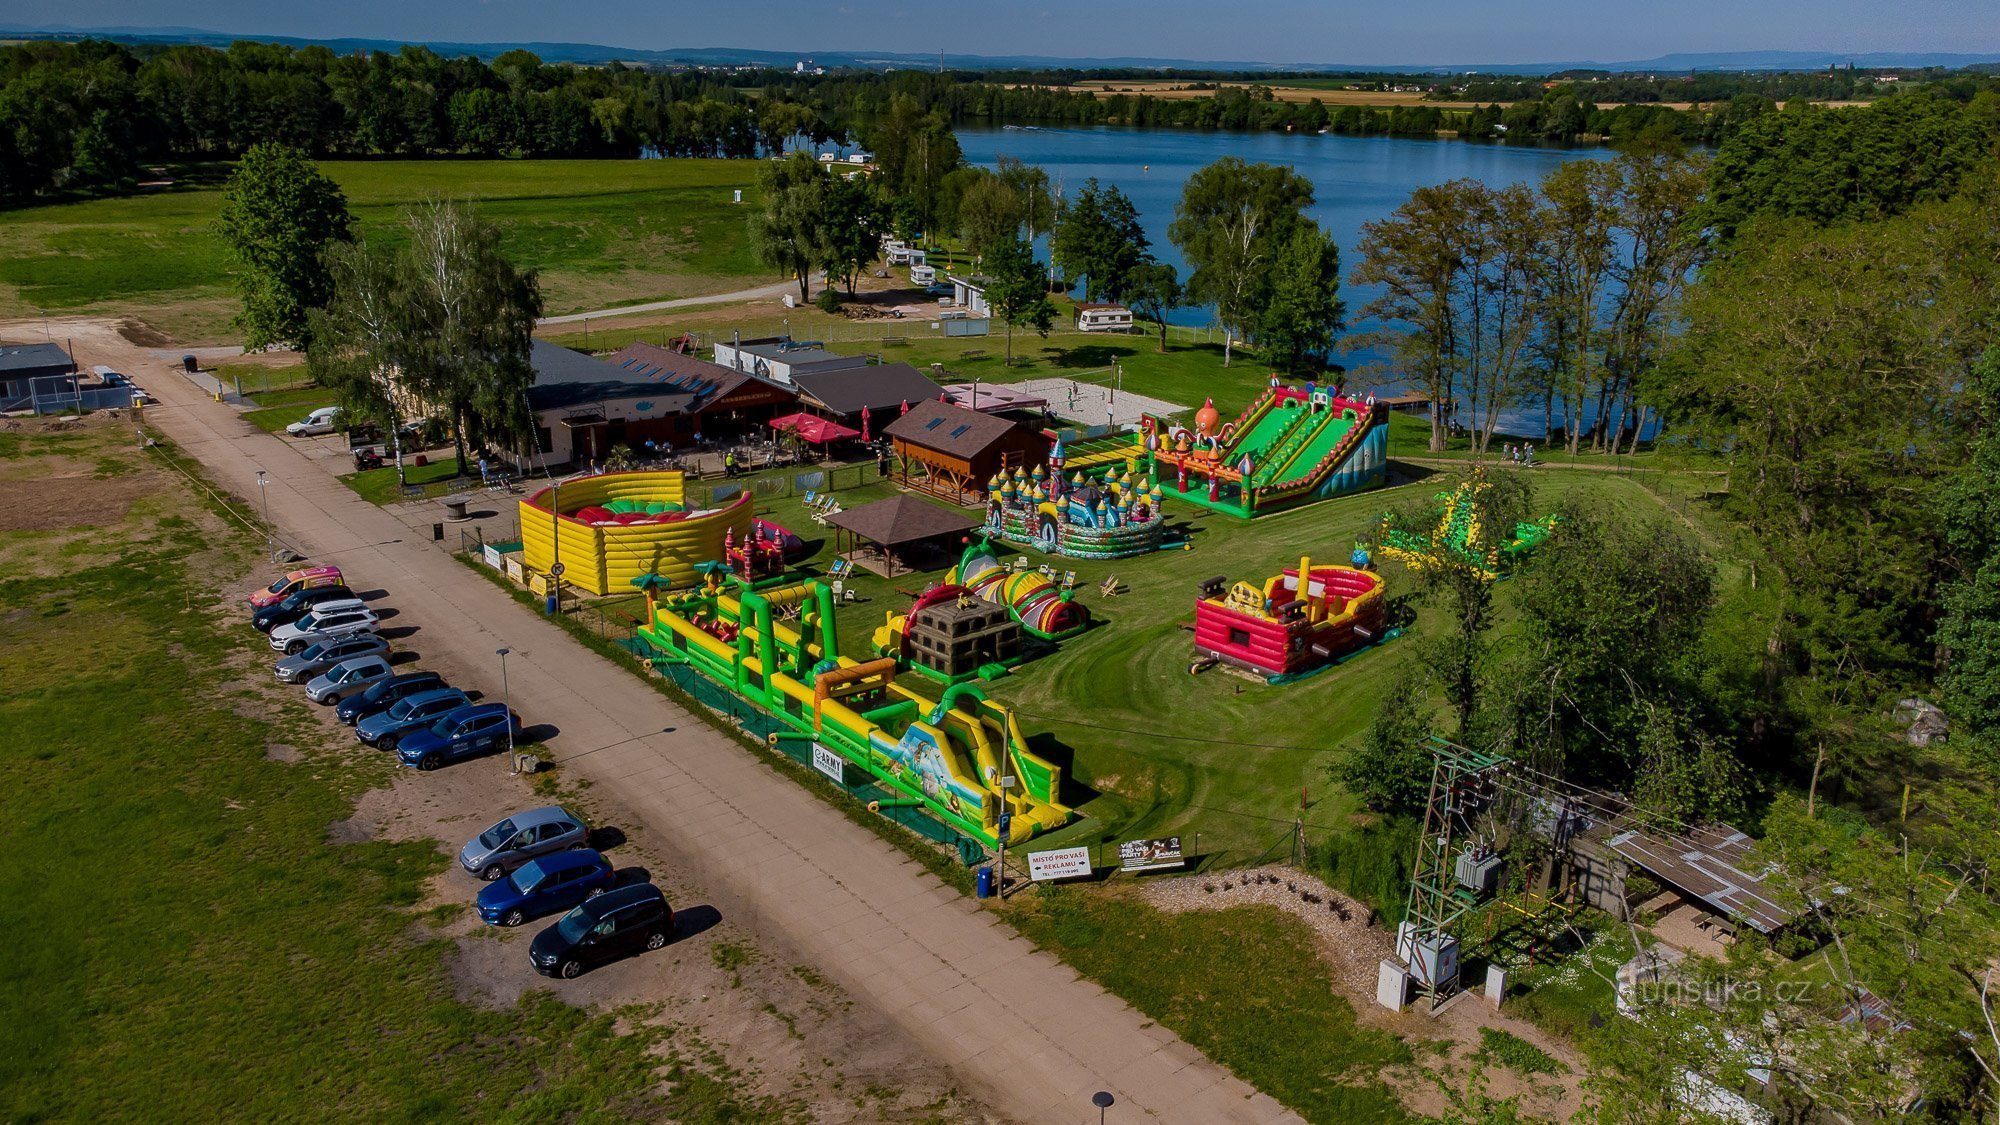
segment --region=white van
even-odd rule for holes
[[[314,410],[300,421],[289,424],[285,431],[292,436],[313,436],[333,433],[338,427],[338,416],[341,409],[337,406],[326,406]]]

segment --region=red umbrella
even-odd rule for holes
[[[861,415],[861,433],[860,440],[865,443],[871,440],[870,432],[871,414],[870,408],[864,405]]]
[[[909,402],[905,398],[902,402],[900,412],[901,415],[906,415],[909,410]]]

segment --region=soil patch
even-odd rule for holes
[[[172,346],[173,340],[145,322],[128,318],[117,322],[116,329],[119,335],[132,344],[143,347],[152,348]]]
[[[0,480],[0,531],[49,531],[75,527],[104,527],[121,523],[135,500],[159,490],[156,481],[145,476],[132,475],[105,479],[83,476],[45,477],[33,480]]]

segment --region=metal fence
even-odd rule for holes
[[[29,381],[28,393],[0,401],[0,412],[31,411],[38,415],[85,412],[103,409],[126,409],[131,407],[133,392],[131,387],[81,388],[74,376],[35,377]]]

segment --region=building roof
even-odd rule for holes
[[[1123,303],[1113,302],[1078,302],[1075,306],[1076,312],[1095,311],[1116,311],[1130,313],[1130,308]]]
[[[74,360],[62,347],[53,343],[33,343],[29,344],[0,344],[0,373],[17,372],[41,373],[53,369],[65,373],[74,369]]]
[[[1729,917],[1741,919],[1760,932],[1769,934],[1790,922],[1794,913],[1776,902],[1764,881],[1772,872],[1750,855],[1755,841],[1727,824],[1712,824],[1671,837],[1643,830],[1618,831],[1605,842],[1624,859]],[[1758,868],[1754,875],[1746,868]]]
[[[665,390],[691,393],[697,397],[699,410],[724,398],[749,384],[789,397],[795,393],[789,388],[767,379],[653,344],[635,342],[606,357],[604,361],[631,375],[656,381]]]
[[[738,352],[770,360],[779,360],[793,368],[848,367],[866,365],[868,357],[843,355],[812,345],[793,344],[778,340],[760,340],[729,345]]]
[[[570,409],[610,401],[633,399],[649,399],[648,413],[656,409],[663,414],[685,413],[699,397],[690,391],[676,391],[607,362],[539,339],[533,341],[530,359],[536,379],[527,392],[530,408],[536,411]]]
[[[977,457],[1017,427],[1009,420],[928,398],[882,429],[884,434],[909,444],[968,461]]]
[[[943,391],[938,385],[912,366],[899,363],[800,371],[794,373],[793,380],[800,391],[830,412],[842,415],[858,414],[865,406],[877,412],[937,398]]]
[[[1043,411],[1049,403],[1045,397],[1024,391],[1013,385],[998,385],[975,383],[947,384],[943,389],[957,405],[985,413],[996,413],[1008,411]]]
[[[981,523],[963,513],[934,505],[907,493],[900,493],[895,496],[828,516],[827,523],[847,530],[879,546],[893,547],[971,530]]]

